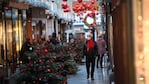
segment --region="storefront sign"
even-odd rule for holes
[[[11,2],[10,0],[9,5],[11,7],[21,9],[28,9],[29,8],[29,4],[19,3],[15,2]]]

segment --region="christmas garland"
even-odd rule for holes
[[[96,18],[94,17],[92,17],[94,21],[92,21],[94,22],[90,24],[87,22],[87,18],[91,16],[86,15],[84,19],[84,22],[86,26],[91,27],[94,25],[96,25]]]

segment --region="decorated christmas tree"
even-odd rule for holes
[[[17,84],[51,84],[65,84],[67,79],[67,74],[73,74],[77,72],[78,70],[76,62],[75,63],[74,59],[67,49],[70,49],[67,47],[58,45],[48,44],[50,45],[46,44],[48,45],[38,47],[33,51],[29,51],[25,53],[27,60],[26,62],[20,65],[20,73],[18,73],[15,77]]]
[[[83,54],[83,41],[82,41],[78,39],[79,40],[77,40],[73,43],[69,43],[70,52],[72,55],[72,56],[77,64],[80,64],[82,62]]]

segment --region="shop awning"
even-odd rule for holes
[[[41,7],[46,9],[51,10],[50,5],[50,4],[45,3],[47,2],[42,2],[38,0],[18,0],[18,2],[23,3],[29,4],[29,5],[37,7]]]

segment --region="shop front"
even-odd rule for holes
[[[10,73],[12,72],[13,74],[14,70],[14,65],[15,67],[18,62],[19,52],[20,51],[23,40],[25,37],[25,25],[24,23],[26,19],[26,10],[21,10],[19,9],[6,6],[3,6],[0,12],[0,65],[2,65],[2,67],[11,68]],[[10,75],[7,70],[7,76]],[[2,1],[1,3],[3,3]]]

